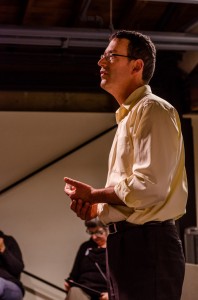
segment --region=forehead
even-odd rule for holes
[[[126,39],[122,38],[124,39],[113,38],[115,39],[111,40],[108,46],[105,51],[106,52],[118,52],[123,51],[121,52],[127,53],[129,41],[130,40]]]
[[[88,230],[94,232],[92,231],[96,231],[104,228],[97,226],[95,227],[88,227]]]

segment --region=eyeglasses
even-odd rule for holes
[[[108,62],[111,62],[112,58],[117,56],[122,57],[130,58],[133,59],[137,59],[135,57],[124,55],[113,53],[105,53],[101,55],[100,58],[101,59],[105,58]]]
[[[98,230],[93,232],[87,229],[86,231],[89,235],[93,236],[91,235],[95,235],[98,236],[98,237],[103,235],[105,231],[103,230]]]

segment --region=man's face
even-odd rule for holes
[[[116,56],[108,57],[109,54],[118,54],[126,56],[129,55],[127,51],[129,42],[127,39],[120,39],[114,38],[109,44],[104,53],[104,57],[99,60],[98,64],[100,67],[101,83],[101,87],[116,97],[117,93],[122,89],[128,89],[131,82],[131,75],[132,65],[134,61],[122,56]]]

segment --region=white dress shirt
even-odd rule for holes
[[[183,139],[179,116],[175,108],[169,103],[156,95],[152,94],[150,86],[144,85],[133,92],[116,112],[116,118],[118,126],[109,156],[108,176],[107,177],[106,187],[113,186],[115,192],[125,205],[117,205],[99,204],[98,208],[101,221],[107,224],[113,222],[124,220],[137,224],[142,224],[149,221],[161,221],[169,219],[177,219],[185,213],[187,197],[187,181],[185,167],[185,159]]]

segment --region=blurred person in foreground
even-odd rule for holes
[[[114,300],[180,300],[185,270],[185,263],[182,245],[174,222],[186,213],[187,191],[187,181],[185,167],[185,156],[183,139],[179,115],[175,108],[167,101],[152,93],[149,83],[154,73],[156,57],[156,49],[151,39],[147,36],[135,31],[121,30],[112,34],[109,44],[98,62],[101,78],[101,87],[115,97],[120,106],[116,113],[116,119],[118,126],[109,156],[108,174],[105,188],[97,189],[85,183],[65,177],[65,192],[71,199],[71,209],[82,219],[87,220],[96,216],[109,227],[109,235],[107,241],[107,268],[109,287],[109,299]]]
[[[0,231],[0,299],[5,300],[19,300],[23,299],[24,293],[24,289],[22,284],[20,280],[21,273],[24,269],[24,265],[21,251],[18,244],[15,239],[11,236],[7,235]]]
[[[86,232],[90,235],[90,239],[82,244],[79,249],[75,259],[73,267],[69,276],[65,281],[65,288],[68,294],[66,298],[68,300],[108,300],[107,286],[106,269],[106,243],[108,231],[106,226],[100,222],[97,218],[85,222]]]

